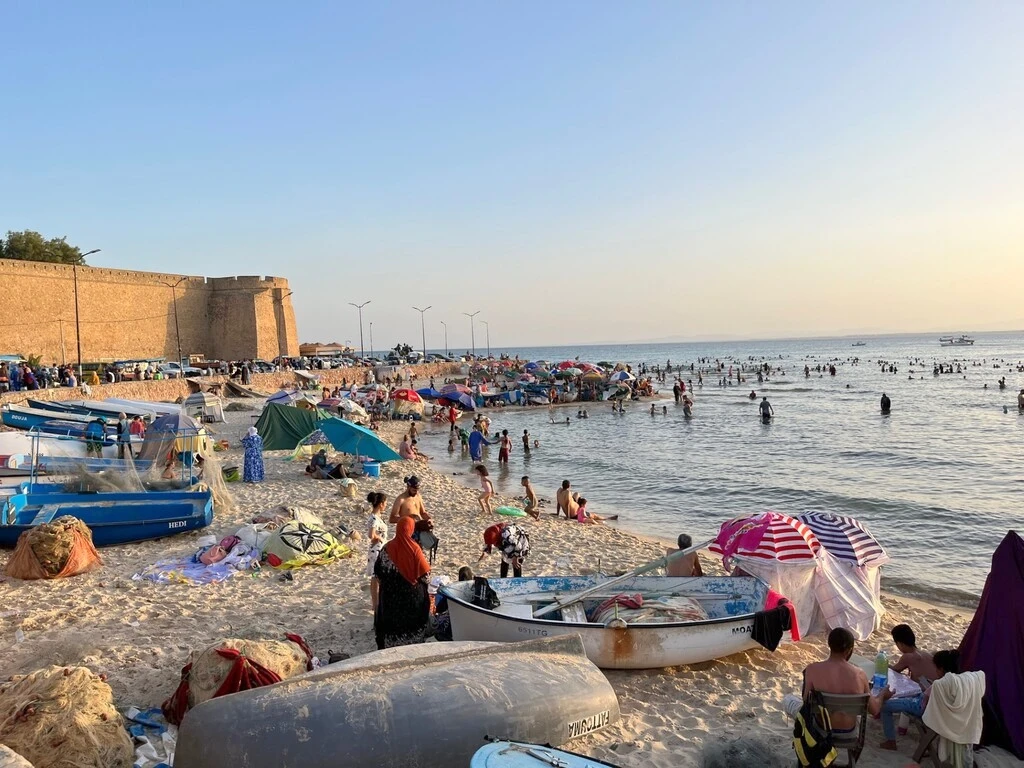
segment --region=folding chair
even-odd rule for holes
[[[831,718],[838,713],[856,716],[857,724],[852,732],[842,732],[832,731],[833,745],[837,750],[844,749],[848,751],[848,759],[847,768],[855,768],[864,746],[867,717],[867,709],[869,694],[848,695],[844,694],[833,694],[822,692],[823,703]]]

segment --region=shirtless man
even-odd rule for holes
[[[521,482],[522,487],[524,488],[526,501],[525,512],[535,519],[539,519],[540,515],[540,507],[534,490],[528,476],[523,476]]]
[[[564,511],[566,519],[573,519],[577,516],[578,504],[577,502],[578,494],[570,490],[570,481],[564,480],[561,485],[561,487],[556,493],[556,500],[557,504],[556,508],[555,517]]]
[[[405,479],[406,490],[395,498],[388,523],[395,524],[403,517],[411,517],[417,520],[431,520],[431,516],[425,509],[422,498],[419,494],[419,479],[414,475]]]
[[[699,562],[697,551],[669,562],[666,568],[666,576],[673,577],[695,577],[704,576]],[[692,538],[687,534],[680,534],[677,540],[678,549],[666,549],[666,555],[670,555],[676,552],[692,548]]]
[[[919,683],[934,681],[940,676],[931,654],[922,651],[917,647],[915,634],[910,626],[905,624],[900,624],[892,627],[891,634],[894,642],[901,654],[900,658],[895,663],[890,665],[893,671],[900,673],[907,671],[911,679]]]
[[[828,638],[830,655],[827,660],[809,665],[804,671],[803,698],[806,699],[812,690],[834,694],[870,694],[870,686],[864,671],[849,662],[854,650],[855,638],[849,630],[840,627],[830,631]],[[837,730],[851,730],[857,726],[855,717],[844,713],[830,713],[833,727]]]
[[[401,457],[406,460],[416,460],[416,455],[410,437],[407,433],[400,443],[398,448],[398,452]]]

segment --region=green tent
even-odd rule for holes
[[[255,426],[263,440],[264,450],[294,450],[300,442],[317,429],[320,422],[330,418],[330,414],[320,409],[303,409],[295,407],[269,403],[265,407]]]

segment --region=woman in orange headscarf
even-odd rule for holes
[[[396,536],[385,545],[374,564],[374,574],[379,583],[379,598],[374,624],[378,649],[425,642],[429,623],[429,603],[428,584],[430,568],[422,549],[412,538],[416,521],[410,517],[403,517],[396,523]]]

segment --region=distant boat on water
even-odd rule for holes
[[[962,334],[958,336],[948,336],[940,337],[939,341],[941,346],[963,346],[972,345],[976,342],[972,337]]]
[[[862,341],[859,341],[852,344],[853,347],[859,347],[866,346],[866,342]]]

